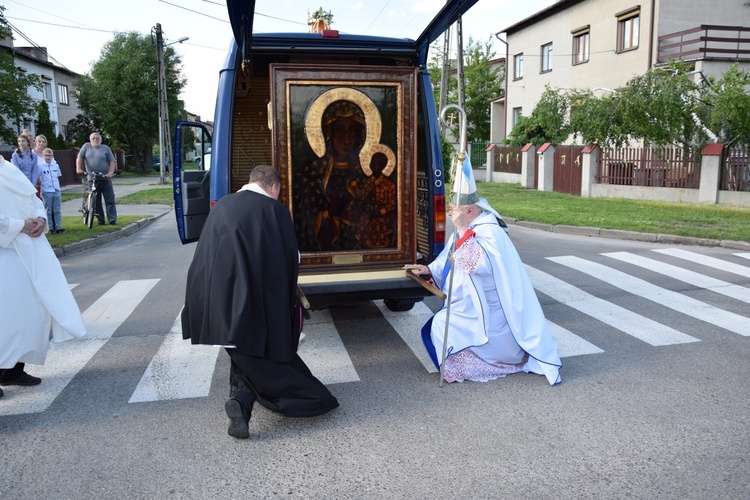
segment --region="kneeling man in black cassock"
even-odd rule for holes
[[[270,410],[291,417],[308,417],[320,415],[338,407],[338,401],[311,372],[297,353],[302,318],[296,295],[299,261],[299,255],[291,216],[286,207],[277,200],[281,189],[279,172],[269,164],[254,167],[247,184],[236,193],[225,196],[212,208],[205,224],[188,273],[185,304],[182,314],[183,337],[194,344],[223,345],[231,359],[230,396],[224,406],[230,420],[228,434],[237,438],[249,438],[248,426],[253,404],[256,400]]]

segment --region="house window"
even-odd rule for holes
[[[640,13],[639,9],[634,9],[616,15],[618,21],[617,40],[617,53],[637,49],[639,40]]]
[[[590,50],[590,33],[587,29],[574,32],[573,37],[573,64],[576,65],[588,62]]]
[[[548,72],[552,70],[552,53],[553,47],[552,43],[548,43],[541,47],[541,72],[543,73]]]
[[[43,87],[44,99],[51,102],[53,101],[52,94],[52,86],[50,82],[45,81],[44,83],[43,81]]]
[[[66,85],[58,84],[58,100],[60,104],[69,105],[69,101],[68,88]]]
[[[516,107],[518,108],[513,108],[513,125],[515,126],[519,120],[522,116],[522,107]]]
[[[514,80],[523,79],[523,52],[514,56]]]

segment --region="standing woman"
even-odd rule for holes
[[[34,142],[34,146],[33,150],[36,155],[40,158],[38,162],[40,165],[45,161],[41,159],[43,156],[43,152],[47,145],[47,140],[45,135],[40,134],[36,136]]]
[[[33,186],[36,186],[40,176],[40,169],[38,163],[38,157],[31,148],[28,136],[21,135],[17,137],[18,149],[12,155],[11,162],[23,173]]]

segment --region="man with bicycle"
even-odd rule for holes
[[[111,179],[114,174],[116,166],[114,156],[110,148],[102,143],[101,135],[97,132],[92,132],[89,138],[90,142],[83,145],[78,154],[76,162],[76,168],[78,175],[87,172],[100,173],[105,176],[95,179],[97,192],[96,213],[99,225],[105,224],[104,214],[101,201],[103,196],[106,205],[107,217],[109,224],[116,225],[117,216],[114,191]]]

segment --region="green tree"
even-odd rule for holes
[[[720,142],[732,146],[750,146],[750,93],[746,90],[750,84],[750,72],[740,70],[738,64],[734,64],[722,77],[719,81],[715,82],[707,88],[705,94],[701,100],[706,104],[699,114],[706,124],[718,138]]]
[[[653,145],[702,145],[712,138],[729,145],[748,145],[750,141],[750,93],[746,90],[750,82],[750,73],[735,65],[726,72],[718,82],[695,82],[693,72],[685,63],[673,62],[666,66],[655,68],[628,81],[624,88],[617,90],[596,89],[603,92],[598,98],[592,90],[567,90],[547,88],[529,117],[520,119],[505,141],[511,145],[522,145],[530,142],[538,145],[545,142],[561,143],[571,134],[586,143],[598,143],[604,147],[623,146],[632,140],[642,140]]]
[[[47,138],[47,147],[54,149],[59,149],[60,147],[57,140],[57,136],[55,135],[53,126],[51,122],[49,107],[46,100],[42,99],[37,106],[37,120],[36,133],[43,135]]]
[[[488,140],[490,136],[490,112],[491,100],[504,96],[503,82],[504,72],[492,66],[491,61],[495,54],[492,50],[491,38],[484,42],[475,42],[470,36],[468,46],[464,52],[464,65],[467,130],[467,141],[482,140]],[[435,43],[432,48],[432,56],[428,62],[428,67],[433,88],[435,103],[439,105],[443,59],[442,46]],[[451,73],[448,84],[446,104],[458,104],[458,86],[457,75],[450,69]],[[451,131],[455,137],[459,137],[459,124],[455,121]]]
[[[604,147],[622,147],[628,142],[631,132],[622,116],[622,101],[618,93],[609,93],[597,98],[591,90],[575,91],[570,97],[570,127],[573,134],[581,139],[584,144],[591,144],[596,143]]]
[[[21,127],[21,118],[26,114],[32,114],[35,109],[35,103],[28,93],[29,88],[42,90],[42,82],[40,76],[33,74],[24,74],[16,67],[13,55],[4,49],[0,48],[0,97],[0,136],[8,142],[15,143],[15,138]],[[0,5],[0,39],[8,38],[12,36],[11,30],[4,16],[4,7]],[[8,120],[16,123],[15,129],[7,125]]]
[[[546,84],[545,90],[530,116],[520,118],[505,141],[510,146],[522,146],[529,143],[539,146],[547,142],[557,145],[563,143],[572,132],[568,118],[568,110],[570,103],[568,94],[552,88]]]
[[[695,114],[698,109],[700,88],[689,73],[689,69],[684,63],[676,62],[666,67],[655,68],[642,75],[638,75],[628,81],[626,87],[619,92],[621,105],[621,119],[627,124],[629,134],[635,138],[641,138],[650,143],[658,145],[681,145],[705,141],[705,133],[695,119]]]
[[[487,141],[490,137],[490,113],[491,101],[504,95],[503,83],[504,72],[492,66],[491,61],[495,54],[493,50],[491,37],[485,42],[475,41],[470,36],[468,46],[465,52],[465,85],[467,128],[467,140],[472,141]]]
[[[110,145],[128,150],[134,160],[134,169],[142,174],[152,168],[152,149],[158,138],[158,116],[156,50],[151,37],[131,32],[116,34],[113,40],[104,45],[100,58],[92,67],[91,73],[79,79],[79,104],[94,124],[99,124],[114,142]],[[180,57],[169,47],[165,49],[164,58],[168,103],[171,124],[179,117],[182,111],[182,106],[177,97],[186,83],[180,72]]]
[[[85,114],[78,114],[76,117],[70,120],[67,125],[67,137],[65,137],[66,142],[75,147],[81,147],[86,143],[91,132],[100,129],[100,125],[96,124],[90,116]]]

